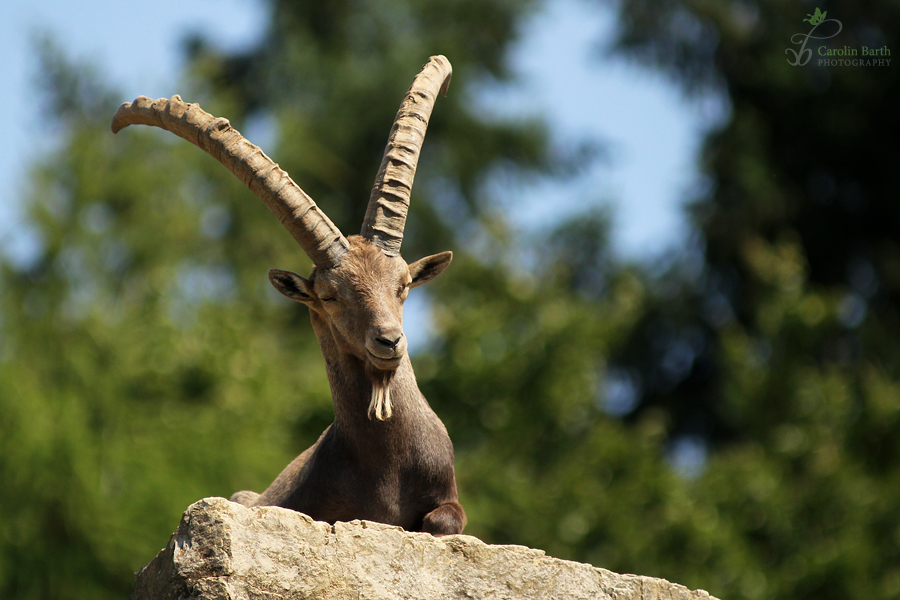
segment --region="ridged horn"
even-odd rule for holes
[[[399,256],[417,163],[431,113],[439,90],[446,95],[453,69],[444,55],[432,56],[415,78],[404,99],[396,116],[370,198],[361,232],[362,236],[378,246],[388,256]]]
[[[112,118],[113,134],[134,123],[162,128],[194,144],[215,158],[250,188],[279,220],[319,268],[330,268],[338,264],[342,256],[349,248],[349,243],[340,231],[317,206],[313,200],[270,158],[257,146],[251,143],[232,127],[227,119],[215,117],[206,112],[197,104],[187,104],[177,94],[170,99],[163,98],[156,100],[140,96],[130,103],[123,103]]]

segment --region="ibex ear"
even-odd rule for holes
[[[308,304],[314,301],[314,297],[311,293],[312,286],[309,281],[298,275],[292,272],[272,269],[268,273],[270,282],[280,293],[293,300]]]
[[[450,263],[452,259],[452,252],[447,251],[441,253],[425,257],[409,265],[409,272],[412,280],[408,287],[412,288],[417,287],[430,281],[439,275]]]

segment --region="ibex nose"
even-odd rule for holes
[[[393,332],[386,334],[383,333],[376,336],[375,340],[380,344],[392,350],[394,350],[403,338],[403,334],[402,331],[398,333]]]

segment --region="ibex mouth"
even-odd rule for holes
[[[395,356],[387,357],[381,357],[376,355],[367,348],[366,350],[371,363],[377,368],[383,370],[395,370],[399,365],[402,358],[402,353]]]

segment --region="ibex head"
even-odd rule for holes
[[[308,280],[292,272],[273,269],[269,273],[270,280],[276,289],[287,297],[305,304],[313,311],[313,317],[327,328],[339,350],[371,364],[375,370],[391,371],[397,368],[406,353],[407,343],[402,326],[402,308],[410,289],[428,282],[442,272],[450,262],[453,253],[445,252],[424,258],[409,265],[399,256],[389,257],[359,235],[348,238],[350,248],[337,266],[327,269],[316,268]]]
[[[391,417],[391,403],[386,384],[406,356],[407,344],[402,325],[402,307],[409,290],[430,281],[444,270],[453,256],[449,251],[430,256],[408,265],[399,255],[417,161],[438,90],[446,92],[452,68],[444,56],[433,56],[416,77],[398,111],[368,205],[360,236],[345,237],[317,206],[277,164],[235,130],[226,119],[213,117],[195,104],[186,104],[179,98],[152,100],[143,96],[121,106],[114,117],[112,127],[114,133],[131,124],[153,125],[167,130],[201,147],[233,172],[270,208],[316,265],[308,280],[290,271],[271,270],[268,278],[279,292],[310,307],[314,327],[325,352],[330,343],[335,351],[362,360],[374,383],[369,415],[381,419]]]

